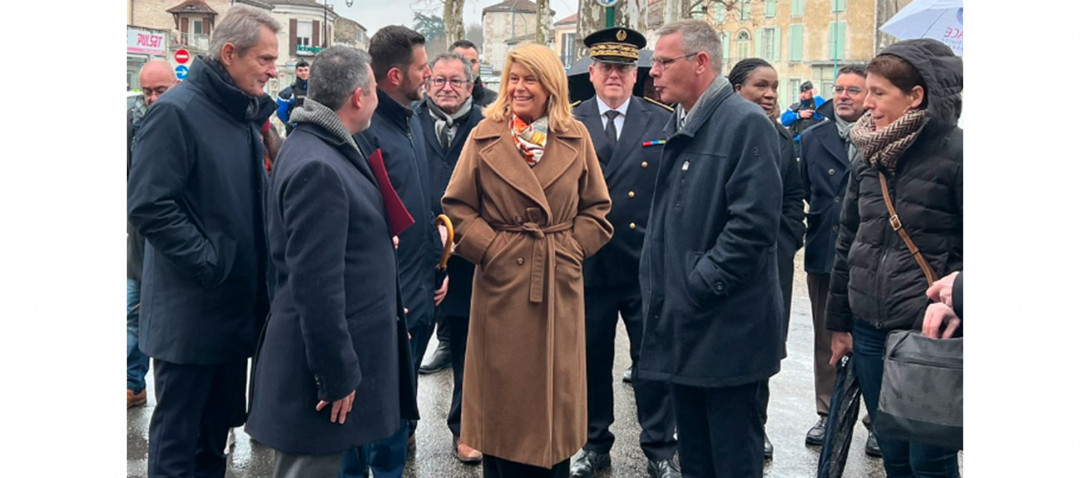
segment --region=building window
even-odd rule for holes
[[[769,61],[779,61],[781,48],[780,37],[780,27],[762,28],[761,31],[758,46],[758,55],[762,58]]]
[[[721,3],[716,3],[714,7],[715,11],[714,15],[716,23],[721,24],[726,21],[726,15],[727,11],[725,5]]]
[[[777,0],[765,0],[765,17],[770,18],[775,17],[777,12]]]
[[[575,33],[562,33],[562,49],[563,55],[561,59],[565,67],[570,67],[574,59],[576,52],[575,37]]]
[[[795,24],[789,26],[789,61],[794,62],[802,61],[803,57],[803,46],[804,26],[800,24]]]
[[[724,65],[729,65],[730,55],[730,45],[731,35],[728,31],[724,31],[720,33],[722,46],[723,60]]]
[[[787,96],[790,100],[792,104],[795,100],[797,96],[801,87],[801,79],[797,78],[791,78],[789,81],[789,88],[787,94],[792,96]]]
[[[843,12],[846,8],[846,4],[847,0],[833,0],[832,5],[832,12]]]
[[[804,15],[805,5],[805,0],[791,0],[791,17],[799,17]]]
[[[846,28],[846,21],[831,22],[829,32],[829,57],[832,59],[841,59],[845,58]]]
[[[312,46],[313,22],[311,21],[298,20],[297,22],[296,33],[296,39],[297,47],[308,47]]]
[[[740,14],[740,20],[747,20],[751,19],[751,9],[750,0],[741,0],[744,2],[741,7]]]
[[[192,33],[197,34],[201,34],[205,33],[203,27],[203,21],[198,19],[193,21],[193,29]]]
[[[750,42],[751,44],[750,34],[746,31],[741,31],[738,35],[736,43],[736,56],[739,60],[751,57],[750,56]]]

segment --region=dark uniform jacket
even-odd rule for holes
[[[496,100],[498,96],[498,93],[485,87],[478,76],[474,81],[474,86],[471,95],[473,102],[477,105],[483,108],[488,106]]]
[[[197,58],[186,80],[163,95],[149,110],[135,139],[133,164],[128,183],[128,210],[129,220],[147,240],[141,296],[139,348],[151,357],[178,364],[217,364],[248,357],[254,352],[258,325],[264,321],[268,308],[265,276],[267,255],[263,221],[263,199],[265,186],[264,149],[258,129],[276,107],[267,95],[256,99],[235,87],[221,65],[218,72],[204,57]]]
[[[642,146],[645,142],[666,139],[663,130],[671,115],[668,111],[641,98],[632,96],[617,145],[610,158],[602,157],[606,139],[597,100],[592,98],[576,106],[572,111],[576,118],[585,124],[595,146],[612,202],[612,208],[606,219],[615,227],[614,237],[598,253],[584,261],[585,285],[589,287],[629,285],[635,287],[638,282],[638,267],[655,180],[663,149],[662,145]]]
[[[638,374],[642,377],[693,386],[720,387],[746,384],[769,377],[778,371],[783,351],[783,309],[776,265],[776,238],[781,214],[782,190],[778,165],[780,149],[776,132],[758,106],[738,96],[721,77],[712,86],[723,85],[692,113],[682,129],[676,129],[678,110],[667,124],[663,159],[657,179],[640,266],[640,283],[644,298],[645,327]]]
[[[890,46],[881,53],[900,57],[914,66],[923,78],[927,95],[926,121],[915,140],[903,153],[888,184],[893,205],[902,225],[938,278],[963,269],[963,132],[956,124],[960,113],[962,76],[961,59],[953,55],[949,48],[934,40],[908,40]],[[827,309],[827,328],[836,331],[851,331],[853,320],[864,320],[879,329],[920,329],[929,301],[925,293],[928,286],[922,270],[899,235],[891,226],[879,182],[880,167],[871,166],[865,159],[853,164],[842,211]]]
[[[444,150],[435,134],[435,120],[431,116],[426,102],[421,102],[416,109],[415,119],[419,124],[425,138],[431,185],[430,205],[433,213],[437,215],[442,213],[441,199],[449,183],[452,173],[470,132],[483,118],[480,106],[474,105],[468,114],[464,116],[457,122],[458,126],[455,136],[448,149]],[[449,315],[463,317],[468,317],[471,297],[473,274],[475,266],[460,256],[452,255],[448,261],[447,273],[449,277],[448,292],[439,309],[439,315],[444,316]]]
[[[779,232],[777,239],[781,265],[781,277],[786,272],[789,277],[793,270],[793,258],[798,249],[802,247],[802,240],[805,229],[803,208],[804,190],[798,161],[795,154],[793,141],[787,129],[773,121],[773,125],[777,131],[780,148],[779,163],[781,183],[783,188],[783,202],[781,208],[782,213],[780,217]]]
[[[407,332],[399,319],[396,258],[381,196],[371,169],[359,151],[324,128],[309,122],[299,124],[284,144],[273,171],[267,203],[267,225],[273,274],[273,302],[256,363],[253,398],[247,432],[265,445],[293,454],[329,454],[391,436],[400,424],[399,387],[390,385],[412,378],[398,375],[412,373],[406,355],[403,369],[399,369],[399,349],[408,354]],[[334,402],[355,390],[355,403],[344,424],[329,423],[331,405],[321,411],[314,410],[319,400]]]
[[[419,122],[413,120],[413,111],[399,104],[382,91],[377,90],[379,101],[369,129],[355,135],[366,157],[377,148],[381,149],[391,183],[414,220],[413,224],[399,235],[398,266],[405,307],[409,308],[409,328],[413,327],[421,320],[429,320],[434,314],[435,268],[441,256],[442,247],[437,230],[434,224],[435,216],[429,200],[431,192],[424,136]]]
[[[835,254],[835,243],[843,198],[850,172],[850,162],[846,143],[840,138],[835,119],[812,127],[802,133],[800,167],[802,171],[802,182],[809,209],[806,216],[806,246],[804,261],[805,272],[817,274],[830,274]]]
[[[144,239],[130,222],[126,220],[127,230],[127,278],[140,281],[142,276],[143,261],[144,255]],[[131,174],[132,164],[132,150],[135,134],[142,122],[142,119],[136,119],[134,110],[130,108],[127,112],[127,176]]]

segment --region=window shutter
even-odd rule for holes
[[[298,39],[297,32],[297,20],[293,18],[294,19],[290,19],[289,26],[289,56],[296,56],[297,54]]]
[[[184,17],[182,18],[181,19],[181,31],[183,34],[188,33],[189,29],[188,17]]]
[[[774,61],[781,61],[782,41],[782,32],[781,27],[774,27]]]
[[[803,25],[791,25],[789,28],[789,61],[802,61],[803,53]]]
[[[802,16],[804,13],[805,6],[804,0],[792,0],[791,5],[791,16]]]
[[[764,36],[763,29],[759,30],[755,29],[754,40],[755,49],[752,53],[752,56],[765,59],[763,53],[763,38]]]
[[[765,0],[765,16],[770,18],[776,16],[777,3],[776,0]]]
[[[312,46],[318,47],[319,46],[324,46],[325,44],[322,34],[321,22],[317,21],[312,21]]]
[[[730,62],[730,58],[731,34],[728,32],[723,32],[722,37],[723,55],[724,65],[728,65]]]

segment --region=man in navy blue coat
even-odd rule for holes
[[[662,153],[663,130],[673,110],[633,95],[638,53],[647,43],[638,31],[625,28],[611,28],[593,33],[584,40],[594,61],[588,72],[596,93],[594,98],[582,101],[573,110],[574,116],[585,124],[591,136],[614,205],[606,219],[617,226],[614,238],[584,263],[588,410],[588,442],[575,457],[571,466],[571,477],[590,477],[611,465],[610,452],[615,439],[609,428],[613,421],[613,370],[615,333],[619,314],[630,338],[630,354],[634,368],[638,368],[643,330],[641,295],[638,280],[639,259],[657,171]],[[677,446],[674,436],[675,422],[667,384],[661,381],[643,380],[637,373],[633,378],[638,420],[641,426],[640,445],[648,461],[647,468],[652,477],[680,477],[674,458]]]
[[[398,383],[411,380],[406,329],[399,319],[396,255],[377,178],[352,136],[367,127],[378,102],[368,54],[341,45],[322,51],[314,60],[308,101],[290,116],[296,127],[283,146],[274,168],[267,200],[267,226],[274,282],[270,317],[263,336],[256,363],[253,399],[247,433],[277,451],[274,476],[335,476],[340,469],[344,450],[387,438],[400,428],[402,415],[416,415],[412,400],[404,410],[400,404]],[[404,370],[399,369],[399,343],[406,356]]]
[[[866,73],[861,66],[848,66],[840,70],[835,81],[833,104],[835,109],[833,119],[813,126],[802,133],[800,167],[805,199],[809,206],[806,224],[804,262],[810,299],[814,332],[814,382],[818,422],[807,432],[806,441],[807,445],[822,445],[836,376],[835,367],[829,364],[831,356],[831,332],[826,329],[826,308],[834,259],[842,201],[848,182],[851,164],[858,153],[850,142],[849,133],[854,123],[865,111],[863,102],[867,94],[865,84]],[[877,442],[873,438],[868,438],[868,453],[876,452]]]
[[[763,433],[757,395],[758,384],[778,372],[783,354],[783,308],[777,268],[777,241],[782,199],[778,139],[760,107],[736,94],[722,75],[722,48],[718,33],[702,20],[682,20],[660,28],[650,73],[663,101],[679,103],[665,129],[666,142],[655,186],[639,273],[645,320],[638,376],[671,383],[678,431],[678,446],[683,476],[761,477],[763,473]]]
[[[469,60],[457,53],[445,52],[432,59],[430,65],[432,75],[426,89],[427,96],[416,109],[415,118],[424,134],[431,181],[430,206],[434,215],[442,214],[441,200],[470,131],[483,119],[481,107],[474,102],[470,92],[474,89],[472,65]],[[448,286],[446,297],[438,304],[437,322],[445,323],[451,355],[451,361],[454,377],[451,405],[446,422],[453,435],[453,455],[463,463],[478,463],[483,459],[481,453],[460,442],[462,386],[473,276],[475,265],[461,257],[452,255],[449,259],[447,272]],[[432,333],[429,328],[424,344]]]
[[[275,110],[275,102],[263,92],[266,81],[276,76],[278,23],[266,12],[245,6],[235,6],[221,19],[212,38],[209,57],[197,57],[186,81],[164,94],[149,110],[135,139],[128,189],[128,219],[146,239],[139,323],[141,350],[154,359],[156,406],[150,422],[148,476],[224,476],[226,461],[223,453],[230,424],[245,413],[246,360],[254,351],[259,325],[265,320],[268,304],[265,277],[267,256],[263,220],[263,197],[265,188],[264,151],[258,129]]]
[[[424,135],[409,104],[421,98],[421,91],[429,71],[423,36],[405,27],[396,25],[382,28],[372,37],[369,50],[377,85],[378,105],[369,128],[354,135],[366,156],[376,149],[382,150],[390,181],[414,220],[412,225],[398,235],[397,261],[400,287],[407,314],[415,374],[422,359],[430,331],[434,324],[435,301],[447,291],[436,284],[435,268],[441,256],[442,240],[434,224],[435,216],[430,206],[430,185]],[[372,445],[369,450],[358,448],[346,454],[345,476],[366,476],[362,465],[369,463],[375,476],[399,476],[407,458],[411,429],[416,425],[407,423],[389,440]]]

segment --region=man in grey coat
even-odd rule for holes
[[[777,238],[782,198],[777,133],[758,106],[736,94],[722,75],[722,46],[717,32],[701,20],[683,20],[660,28],[650,73],[662,100],[679,104],[665,129],[666,142],[655,187],[639,271],[645,322],[638,377],[671,383],[677,423],[679,453],[683,476],[761,477],[763,472],[763,433],[757,396],[758,384],[778,372],[783,350],[783,308],[777,269]]]

